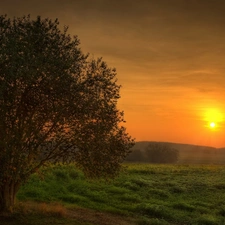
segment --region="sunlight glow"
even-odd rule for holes
[[[210,125],[211,128],[215,128],[216,124],[213,122],[211,122]]]
[[[206,109],[205,113],[205,117],[204,119],[207,123],[209,128],[213,129],[218,128],[219,124],[221,124],[224,120],[223,114],[217,109],[213,108],[209,108],[207,109]]]

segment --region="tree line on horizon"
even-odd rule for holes
[[[127,156],[126,161],[129,162],[135,162],[154,163],[177,163],[179,159],[179,151],[176,149],[165,143],[155,142],[150,142],[144,149],[140,149],[134,148],[131,153]]]

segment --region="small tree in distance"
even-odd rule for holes
[[[91,60],[80,51],[78,38],[67,34],[67,27],[62,31],[58,28],[59,20],[42,19],[38,16],[34,21],[28,15],[20,18],[9,19],[5,16],[0,16],[0,211],[10,211],[13,207],[16,194],[22,184],[41,167],[49,163],[66,162],[74,162],[90,177],[113,177],[120,171],[121,163],[129,152],[134,142],[122,125],[124,121],[123,112],[117,109],[117,102],[120,97],[119,93],[120,87],[117,83],[115,69],[108,68],[107,64],[101,59]]]
[[[162,143],[152,142],[151,144],[150,142],[146,149],[146,155],[148,159],[148,162],[155,163],[176,163],[178,160],[179,155],[179,151],[178,150],[171,147],[167,144]]]
[[[131,153],[127,156],[125,160],[128,162],[136,162],[140,163],[144,162],[148,162],[148,161],[145,156],[144,152],[139,149],[133,149]]]

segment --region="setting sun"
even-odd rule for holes
[[[207,126],[212,129],[218,128],[219,124],[224,120],[223,115],[218,109],[212,108],[208,108],[207,110],[206,108],[204,119],[208,125]]]

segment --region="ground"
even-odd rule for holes
[[[53,206],[45,204],[39,203],[33,203],[27,202],[23,204],[23,209],[15,212],[11,215],[0,215],[0,224],[3,225],[43,225],[52,224],[57,225],[61,224],[66,225],[116,225],[114,224],[123,225],[133,225],[137,224],[134,218],[126,218],[126,217],[114,214],[102,212],[85,208],[68,208],[56,206],[52,212],[51,210]]]
[[[80,209],[73,210],[69,210],[68,209],[67,214],[70,218],[74,218],[79,221],[82,221],[90,223],[94,225],[94,224],[99,225],[113,225],[117,224],[122,225],[134,225],[135,223],[133,219],[132,218],[128,219],[122,216],[107,213],[99,212],[94,210],[84,209],[80,208]]]

